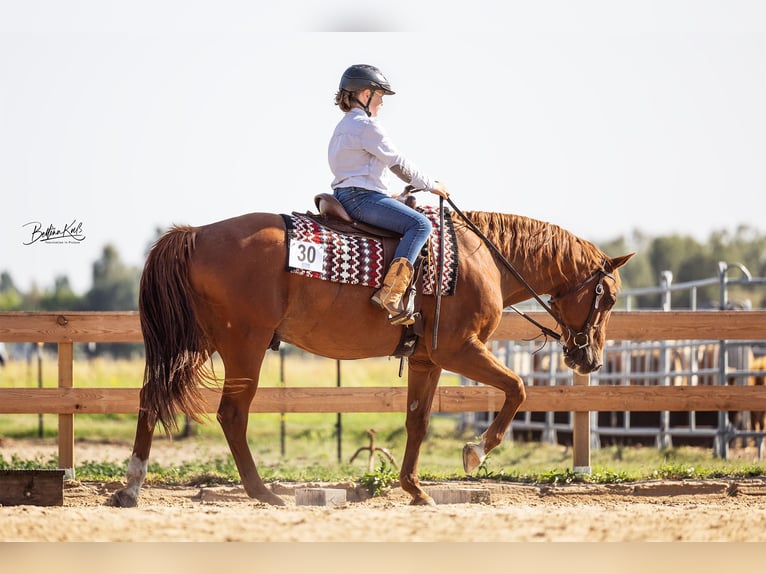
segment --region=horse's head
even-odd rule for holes
[[[566,365],[580,374],[587,374],[600,368],[602,363],[602,353],[605,340],[605,331],[612,308],[617,299],[619,280],[617,269],[626,263],[635,254],[630,254],[625,256],[604,260],[602,264],[589,275],[573,286],[558,294],[554,294],[550,301],[551,308],[555,313],[562,329],[561,342],[564,348],[564,360]]]

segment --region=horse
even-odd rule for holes
[[[155,427],[160,423],[167,433],[176,428],[177,412],[198,421],[206,408],[199,389],[206,386],[222,387],[217,416],[247,495],[261,502],[280,506],[286,504],[263,483],[246,441],[248,413],[258,387],[259,373],[266,351],[283,341],[316,355],[343,360],[394,355],[403,327],[391,325],[386,315],[369,301],[375,288],[326,281],[289,272],[285,220],[279,213],[250,213],[197,227],[175,224],[151,248],[142,273],[139,292],[139,316],[145,344],[146,362],[135,439],[126,474],[126,486],[111,495],[112,506],[136,507],[145,476]],[[427,430],[432,402],[443,368],[500,390],[506,395],[498,415],[476,443],[467,443],[463,449],[464,470],[469,474],[480,466],[488,452],[500,444],[526,394],[522,379],[496,359],[485,344],[501,321],[504,309],[538,293],[551,295],[549,310],[557,324],[568,367],[584,375],[600,368],[607,323],[621,284],[618,271],[634,254],[611,258],[593,244],[553,224],[518,215],[476,211],[463,213],[445,209],[453,225],[458,250],[457,281],[453,295],[418,297],[423,333],[407,361],[406,444],[399,480],[414,505],[434,505],[434,500],[422,489],[418,475],[419,452]],[[210,356],[219,353],[225,372],[222,385],[210,368]],[[435,322],[438,326],[438,345],[432,336]],[[438,306],[440,321],[433,320]]]

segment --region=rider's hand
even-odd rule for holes
[[[443,182],[437,181],[434,187],[430,192],[441,197],[447,199],[449,196],[446,185]]]

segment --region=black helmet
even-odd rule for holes
[[[370,88],[374,90],[380,90],[389,95],[395,94],[388,81],[379,69],[374,66],[363,64],[349,66],[343,74],[340,82],[339,89],[351,92],[356,92],[365,89]]]

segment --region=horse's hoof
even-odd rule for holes
[[[483,447],[481,445],[474,443],[465,443],[463,450],[463,463],[465,472],[469,474],[471,473],[482,464],[486,457],[483,451]]]
[[[124,508],[132,508],[137,506],[138,502],[137,497],[127,491],[127,489],[122,489],[113,493],[109,500],[109,505]]]
[[[432,497],[426,494],[413,497],[413,499],[410,504],[416,506],[436,506],[436,504]]]
[[[286,506],[286,502],[278,496],[267,490],[263,492],[252,495],[251,496],[261,502],[274,506]]]

